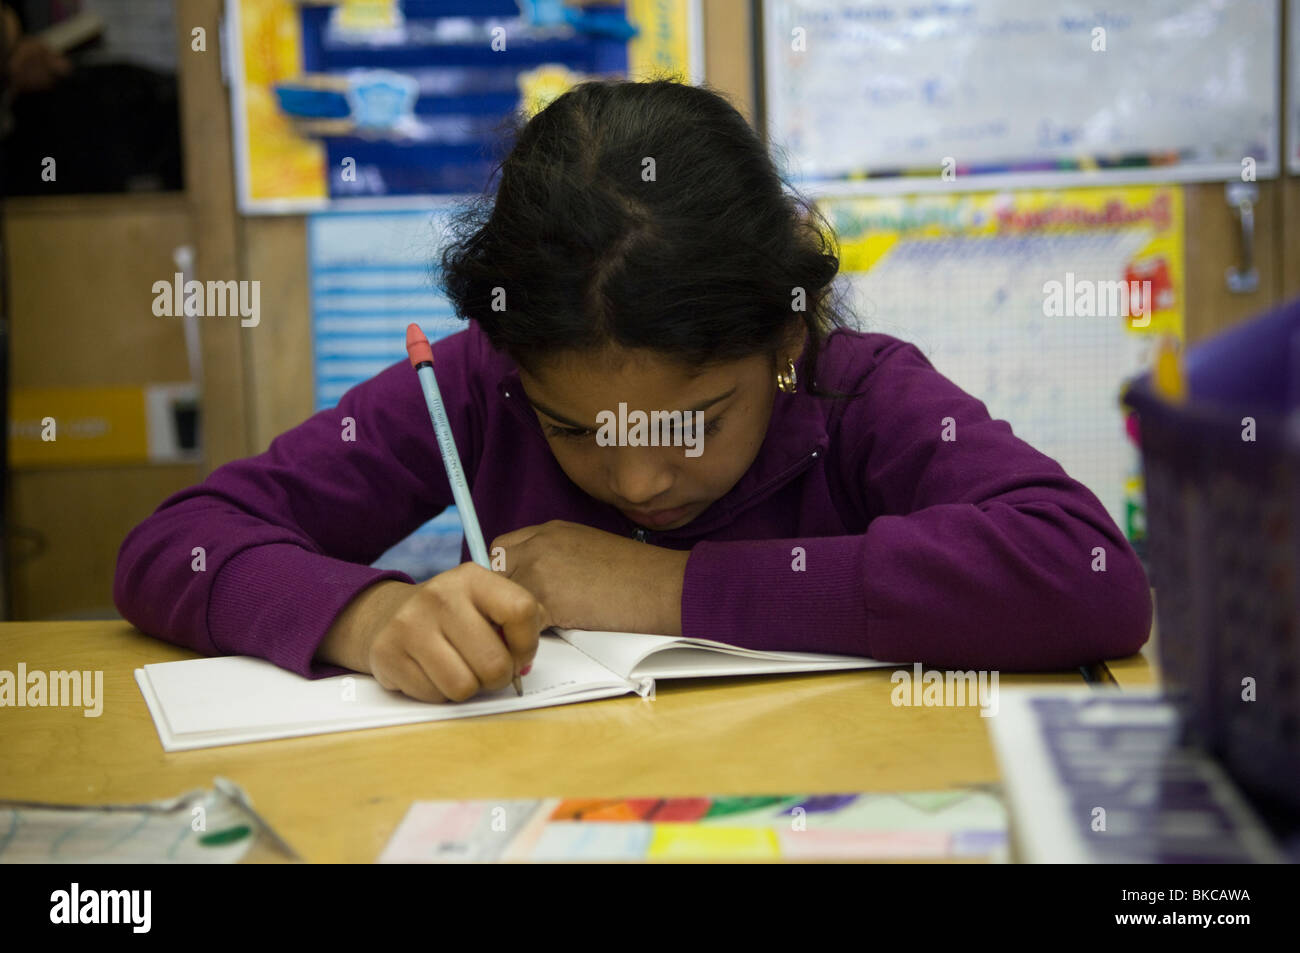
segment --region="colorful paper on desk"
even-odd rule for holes
[[[1002,860],[1006,850],[1006,815],[1000,799],[980,789],[898,793],[640,798],[430,801],[413,803],[379,859],[383,863],[432,863],[518,861],[604,861],[928,859],[956,858]]]
[[[655,678],[788,673],[869,668],[888,664],[860,657],[784,652],[759,652],[702,640],[638,634],[557,630],[557,635],[542,635],[530,674],[522,679],[524,694],[518,698],[510,687],[460,703],[430,704],[382,688],[372,676],[356,674],[309,680],[264,660],[240,656],[198,659],[147,665],[134,673],[165,750],[173,751],[307,735],[522,711],[633,693],[652,697]]]
[[[245,792],[224,778],[215,778],[213,791],[195,790],[174,798],[139,804],[89,806],[0,800],[0,863],[236,863],[244,857],[262,836],[287,859],[297,859],[296,853],[253,811]]]

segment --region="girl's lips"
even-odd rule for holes
[[[644,511],[624,510],[625,515],[636,522],[657,527],[665,526],[680,519],[689,513],[691,509],[691,504],[675,508],[648,512]]]

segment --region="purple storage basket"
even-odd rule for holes
[[[1166,689],[1182,708],[1190,737],[1213,751],[1242,786],[1300,810],[1300,477],[1300,303],[1299,299],[1187,349],[1184,360],[1189,394],[1185,405],[1170,405],[1155,395],[1150,372],[1133,380],[1124,402],[1138,414],[1146,497],[1147,551],[1159,626],[1158,654]],[[1243,701],[1243,678],[1255,679],[1256,701]],[[1247,416],[1255,421],[1255,441],[1244,440]]]

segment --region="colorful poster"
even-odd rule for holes
[[[244,213],[291,213],[347,205],[428,206],[432,197],[479,192],[486,186],[511,116],[530,115],[576,82],[592,77],[670,75],[694,82],[703,77],[699,0],[637,0],[593,7],[550,0],[471,0],[431,4],[414,0],[342,0],[301,4],[291,0],[227,0],[234,139],[239,207]]]
[[[1182,340],[1184,321],[1183,200],[1180,186],[1137,186],[1089,189],[823,198],[817,202],[839,239],[845,295],[861,329],[889,334],[916,344],[940,372],[986,404],[991,416],[1009,421],[1015,434],[1050,456],[1095,493],[1136,546],[1145,537],[1139,455],[1119,400],[1124,381],[1150,366],[1154,344],[1165,334]]]
[[[928,792],[851,794],[444,801],[413,803],[379,859],[383,863],[425,863],[521,861],[551,862],[908,859],[1005,859],[1007,845],[1006,814],[1000,799],[986,791],[958,789]]]

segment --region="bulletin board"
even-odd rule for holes
[[[896,192],[962,188],[1052,187],[1090,184],[1238,179],[1248,158],[1256,178],[1275,177],[1279,170],[1280,0],[1139,0],[1101,7],[1076,0],[990,0],[931,3],[914,0],[768,0],[763,4],[764,104],[769,139],[787,166],[783,171],[805,191]]]
[[[1051,457],[1096,494],[1132,541],[1145,534],[1140,457],[1119,399],[1123,381],[1149,367],[1154,343],[1165,333],[1182,341],[1184,328],[1183,198],[1180,186],[1158,186],[894,196],[852,196],[817,200],[839,239],[845,297],[862,330],[893,335],[916,344],[942,374],[985,403],[992,418],[1009,421],[1015,434]],[[1087,284],[1135,281],[1149,293],[1147,305],[1116,311],[1095,295],[1092,308],[1076,307]],[[1064,291],[1066,308],[1049,306],[1048,291]]]
[[[670,75],[694,83],[704,77],[700,0],[633,0],[595,5],[568,4],[553,0],[346,0],[300,3],[293,0],[226,0],[226,71],[230,77],[238,205],[243,214],[293,213],[331,208],[429,207],[441,196],[480,192],[487,184],[506,122],[514,113],[532,114],[575,83],[593,77]]]

